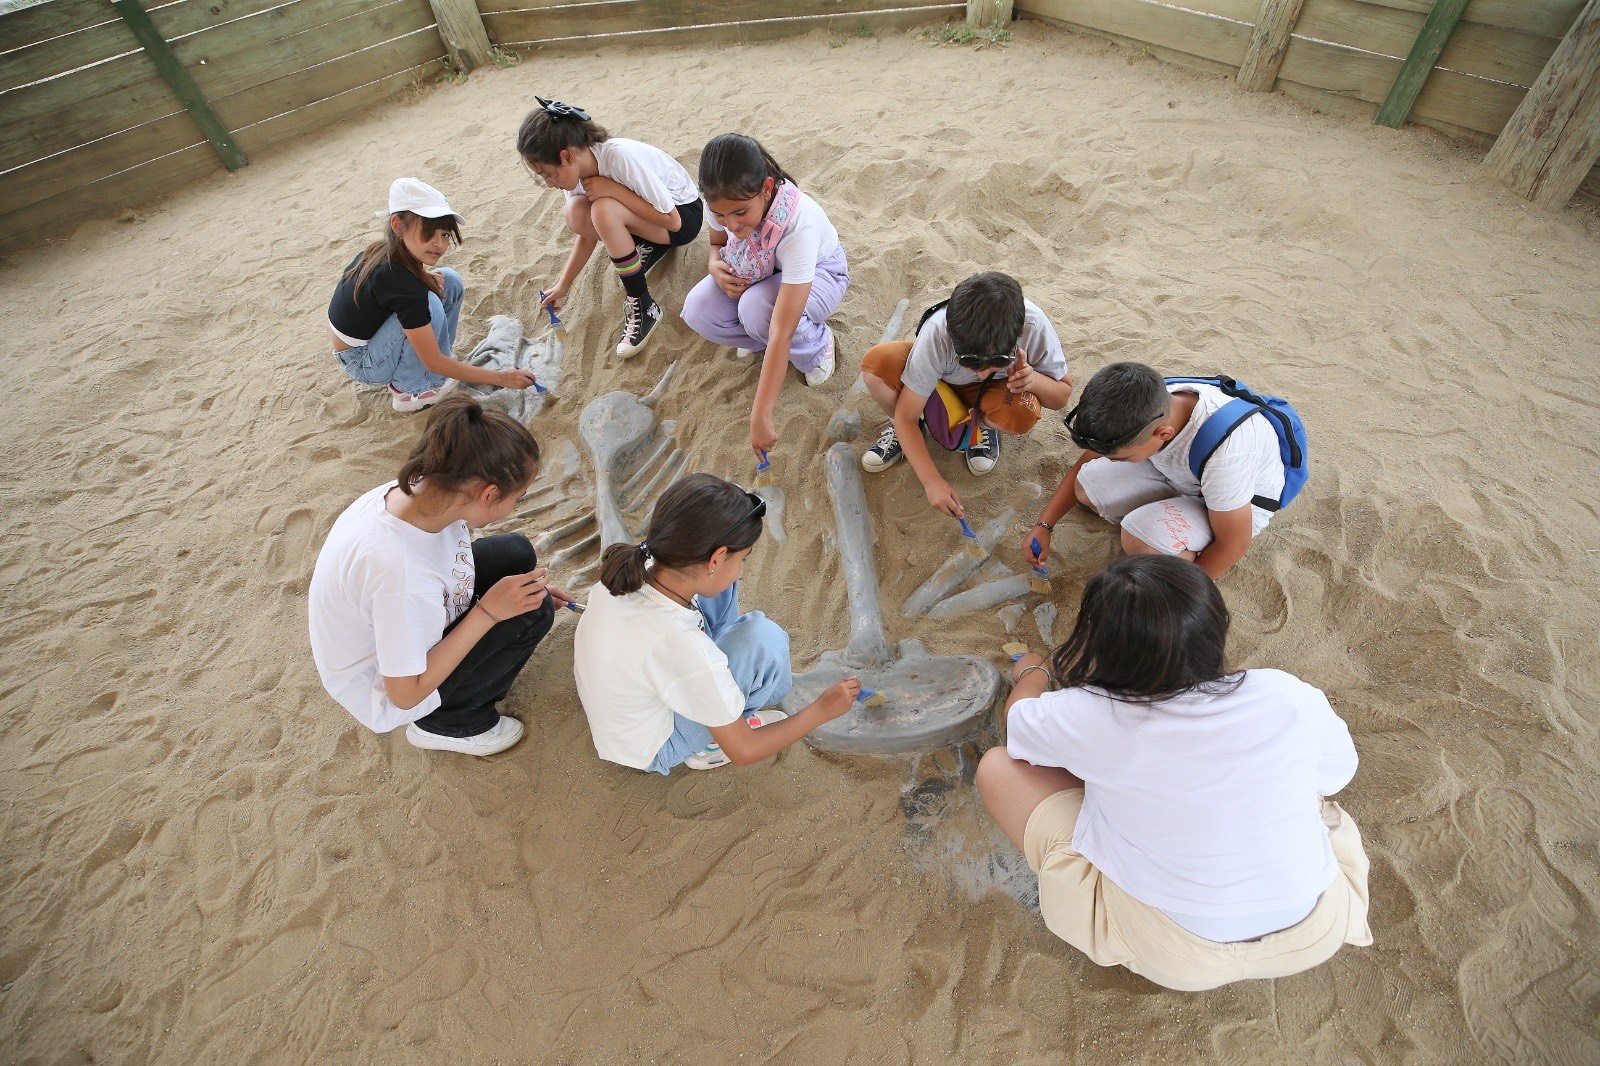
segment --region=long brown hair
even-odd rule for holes
[[[770,177],[775,187],[793,179],[756,139],[742,134],[729,133],[715,136],[704,146],[698,167],[697,185],[706,202],[722,199],[744,200],[752,198],[761,192],[765,180]]]
[[[446,493],[471,492],[484,483],[494,486],[502,496],[523,491],[538,473],[541,456],[540,446],[527,427],[501,410],[483,408],[473,396],[458,391],[438,402],[430,411],[426,427],[397,475],[398,486],[406,495],[414,495],[418,485]]]
[[[708,561],[719,547],[726,547],[730,553],[744,550],[756,544],[764,527],[761,518],[753,512],[750,495],[737,485],[706,473],[696,473],[678,479],[663,492],[654,507],[641,544],[617,543],[606,548],[602,557],[600,581],[610,593],[620,596],[639,590],[647,581],[646,550],[656,569],[679,569]]]
[[[435,274],[430,273],[405,245],[403,234],[414,225],[420,225],[423,239],[430,240],[440,230],[447,231],[455,245],[462,243],[459,226],[454,216],[448,215],[438,218],[427,218],[408,211],[398,211],[389,217],[401,221],[399,229],[386,220],[384,237],[368,246],[358,261],[347,270],[345,277],[354,274],[355,302],[359,302],[361,291],[367,280],[380,263],[386,263],[392,268],[403,269],[413,274],[438,295],[443,295],[443,281]]]

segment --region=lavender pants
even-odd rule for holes
[[[781,271],[747,289],[738,300],[727,296],[709,275],[696,285],[685,300],[682,317],[695,332],[716,344],[753,350],[764,350],[770,342],[772,316],[783,278]],[[790,341],[790,363],[803,373],[818,367],[829,348],[829,329],[825,321],[838,307],[849,284],[848,266],[843,246],[818,263],[804,311]]]

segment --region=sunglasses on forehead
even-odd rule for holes
[[[734,487],[739,489],[745,496],[752,506],[750,511],[725,529],[713,542],[714,548],[727,546],[726,538],[750,520],[763,518],[767,511],[767,502],[763,497],[749,490],[735,484]]]
[[[966,369],[972,370],[995,369],[1011,365],[1015,359],[1015,354],[1009,351],[985,355],[971,354],[956,354],[958,365]]]
[[[1072,439],[1079,447],[1108,456],[1134,442],[1148,429],[1164,416],[1165,411],[1160,412],[1130,431],[1117,436],[1104,439],[1092,436],[1080,430],[1076,424],[1081,405],[1075,407],[1064,417],[1064,423]]]

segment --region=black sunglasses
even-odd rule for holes
[[[1064,423],[1074,443],[1083,448],[1107,456],[1125,447],[1137,439],[1148,429],[1165,415],[1165,410],[1158,413],[1131,431],[1114,438],[1104,440],[1093,437],[1079,430],[1075,423],[1081,406],[1074,407],[1064,418]]]
[[[1013,352],[1004,352],[987,355],[965,354],[957,354],[958,365],[969,370],[995,369],[1007,366],[1014,362],[1015,356]]]
[[[713,542],[713,549],[727,546],[725,538],[751,520],[763,518],[767,511],[767,501],[761,496],[741,486],[734,484],[747,498],[752,505],[750,512],[746,514],[724,530]]]
[[[558,101],[544,99],[536,96],[536,100],[545,111],[554,116],[561,117],[574,117],[583,121],[590,121],[590,115],[581,108]]]

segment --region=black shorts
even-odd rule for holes
[[[699,235],[703,222],[703,202],[697,199],[688,203],[675,205],[680,217],[680,225],[677,231],[670,233],[669,247],[679,247],[690,243]]]

